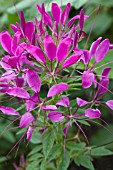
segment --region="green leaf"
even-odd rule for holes
[[[98,18],[97,16],[95,24],[92,31],[92,32],[95,36],[95,38],[103,34],[105,33],[103,32],[106,32],[108,28],[109,28],[112,23],[112,17],[106,13],[101,12],[103,13],[98,14]],[[92,17],[88,19],[85,23],[84,30],[86,33],[90,32],[91,26],[93,22],[94,18],[93,19]],[[106,20],[106,25],[105,23]]]
[[[76,121],[84,125],[89,126],[91,125],[86,121],[84,120],[78,120]]]
[[[93,156],[104,156],[113,155],[113,152],[109,150],[104,147],[97,147],[99,148],[95,148],[91,150],[92,157]]]
[[[7,12],[12,14],[16,13],[16,9],[18,10],[19,11],[29,7],[32,5],[35,5],[33,4],[37,1],[35,0],[30,1],[32,0],[23,0],[25,1],[21,1],[16,4],[16,8],[15,7],[14,5],[11,7],[7,9]],[[35,6],[34,7],[35,9]]]
[[[84,5],[88,0],[75,0],[75,2],[71,4],[76,8],[77,9],[78,9]]]
[[[113,1],[111,0],[106,0],[108,1],[104,0],[98,0],[99,2],[102,6],[111,7],[113,6]]]
[[[35,162],[37,161],[33,162],[29,164],[28,165],[26,169],[27,170],[40,170],[39,166],[39,162]]]
[[[74,158],[75,165],[76,163],[79,167],[81,165],[86,168],[90,170],[94,170],[94,167],[91,161],[91,157],[87,155],[81,155]]]
[[[31,138],[30,142],[34,144],[37,144],[43,142],[41,141],[41,137],[42,135],[38,132],[39,130],[39,128],[36,128],[33,133]]]
[[[34,148],[33,147],[32,151],[27,155],[30,156],[38,152],[42,149],[42,145],[39,145]]]
[[[68,167],[70,162],[70,156],[68,151],[67,151],[60,156],[60,161],[58,166],[58,170],[67,170]]]
[[[8,160],[7,159],[5,156],[3,158],[1,155],[0,159],[0,163],[2,163]]]
[[[66,147],[71,150],[75,152],[75,151],[79,151],[83,152],[86,148],[85,146],[87,145],[83,142],[81,143],[77,143],[74,141],[70,141],[66,143]]]
[[[48,155],[49,161],[50,161],[56,158],[57,157],[59,157],[61,153],[61,145],[59,144],[55,144],[52,148],[49,154],[49,157]]]
[[[8,23],[9,25],[12,24],[16,24],[14,23],[19,22],[19,18],[16,14],[12,14],[8,13]],[[26,107],[23,105],[22,105],[22,106]]]
[[[37,153],[35,154],[30,157],[29,156],[29,161],[32,161],[37,160],[38,162],[39,158],[43,158],[43,155],[41,153]]]
[[[41,162],[41,166],[40,169],[42,170],[46,170],[46,160],[44,160]]]
[[[46,159],[47,159],[48,156],[53,146],[55,138],[54,131],[53,130],[49,130],[49,129],[44,132],[46,133],[44,133],[42,138],[43,142],[43,152]]]

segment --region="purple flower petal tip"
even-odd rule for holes
[[[82,77],[82,87],[85,88],[89,88],[92,84],[94,81],[94,74],[92,72],[84,71]]]
[[[18,112],[17,113],[15,109],[9,107],[1,106],[0,107],[0,111],[5,114],[8,115],[13,115],[20,116],[20,114]]]
[[[57,107],[54,105],[45,105],[47,106],[42,106],[42,110],[57,110]]]
[[[67,97],[63,97],[63,98],[59,100],[56,104],[57,106],[61,106],[68,107],[70,105],[69,98]]]
[[[64,116],[59,112],[51,112],[48,114],[48,118],[53,121],[56,122],[58,122],[62,120],[63,118],[64,120]]]
[[[11,55],[13,55],[12,51],[11,50],[11,46],[12,38],[8,32],[6,31],[5,31],[1,33],[0,36],[0,41],[3,48]]]
[[[29,127],[27,131],[27,134],[26,139],[29,143],[32,136],[33,132],[34,131],[32,127]]]
[[[55,85],[51,87],[47,95],[48,98],[60,93],[68,89],[68,85],[65,83],[58,83],[60,84],[55,84]]]
[[[52,36],[47,35],[44,39],[44,48],[47,55],[50,61],[53,61],[56,56],[56,52],[57,48],[54,42],[51,37]]]
[[[77,100],[76,98],[78,106],[81,107],[87,104],[88,104],[88,102],[82,99],[77,97]]]
[[[85,116],[91,118],[100,118],[101,113],[100,110],[96,109],[97,110],[89,108],[85,111]]]
[[[41,83],[40,79],[36,72],[33,70],[29,69],[27,72],[26,76],[28,85],[30,86],[32,90],[34,90],[36,93],[40,91]]]
[[[56,55],[57,60],[59,63],[63,61],[64,59],[68,54],[70,47],[72,41],[71,38],[66,38],[62,40],[58,46],[57,50]]]
[[[113,109],[113,100],[110,100],[106,102],[106,104],[112,111]]]
[[[109,49],[109,47],[110,43],[108,39],[106,39],[102,41],[96,51],[95,58],[95,59],[97,63],[101,61],[106,55]]]
[[[52,3],[52,10],[51,8],[53,18],[55,22],[56,21],[58,24],[60,20],[61,11],[61,8],[59,7],[57,3]]]
[[[31,124],[34,120],[34,118],[30,112],[26,112],[25,114],[21,116],[20,123],[20,128],[24,128],[29,125],[30,125],[30,122]]]
[[[19,88],[13,87],[15,88],[10,88],[6,93],[13,96],[22,98],[27,99],[31,97],[29,95],[28,92],[23,89],[18,87]]]
[[[64,135],[66,136],[67,133],[70,127],[70,124],[66,126],[63,131]]]

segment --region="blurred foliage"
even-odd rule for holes
[[[74,16],[80,9],[83,6],[85,10],[85,14],[90,16],[90,17],[85,24],[84,30],[88,36],[91,30],[91,34],[89,40],[87,44],[87,49],[91,44],[98,36],[102,36],[104,38],[109,38],[112,44],[113,42],[113,32],[112,34],[113,26],[113,0],[55,0],[58,4],[63,6],[67,4],[67,2],[72,2],[72,8],[70,13],[70,17]],[[38,133],[37,132],[38,130],[36,129],[36,133],[34,133],[30,143],[26,149],[26,142],[22,142],[15,160],[18,164],[20,155],[24,152],[25,156],[29,153],[27,158],[28,162],[27,170],[38,170],[38,167],[40,164],[41,170],[45,170],[47,166],[49,170],[54,170],[55,168],[51,161],[56,157],[56,164],[58,160],[59,161],[58,157],[63,157],[59,165],[59,170],[65,170],[68,166],[70,157],[68,151],[64,160],[63,154],[63,150],[61,149],[60,142],[53,146],[54,140],[53,136],[58,134],[51,133],[47,140],[49,141],[46,144],[44,143],[45,137]],[[41,4],[43,1],[45,4],[45,8],[50,13],[52,0],[10,0],[4,1],[6,0],[0,0],[0,31],[7,30],[11,31],[9,24],[14,24],[19,21],[19,11],[24,9],[26,20],[33,20],[35,15],[39,19],[39,15],[35,7],[35,4]],[[80,166],[93,170],[94,168],[92,162],[91,164],[91,159],[95,159],[95,157],[107,155],[113,154],[103,146],[102,147],[92,149],[92,158],[87,153],[89,153],[88,149],[86,155],[83,154],[86,148],[83,142],[80,146],[74,142],[67,142],[67,147],[71,154],[73,161],[79,166],[76,169]],[[14,155],[11,153],[8,158],[4,157],[10,149],[19,138],[23,132],[22,130],[15,136],[16,129],[12,130],[14,131],[9,131],[4,133],[1,138],[0,147],[0,170],[5,169],[12,170],[12,165],[14,161]],[[108,143],[113,140],[112,135],[105,128],[99,127],[96,125],[92,128],[86,127],[86,122],[84,122],[85,129],[89,138],[91,145],[99,145],[103,144]],[[109,115],[103,114],[103,119],[105,118],[107,123],[113,123],[113,114],[108,110],[104,108],[101,108],[101,110]],[[0,132],[3,132],[3,130],[10,122],[10,121],[1,117],[0,120]],[[104,64],[112,60],[113,51],[108,53],[106,58],[102,60],[101,64]],[[100,75],[102,70],[102,66],[94,72]],[[73,136],[76,130],[71,129],[69,137]],[[113,75],[113,63],[106,65],[112,67],[111,75],[111,79]],[[106,146],[112,150],[113,150],[113,143]],[[46,155],[49,155],[49,159],[45,161]],[[111,131],[113,131],[113,126],[110,125]],[[81,44],[81,48],[83,48],[85,44]],[[0,100],[3,99],[0,93]],[[73,98],[77,97],[73,93]],[[61,132],[59,128],[59,137]],[[43,156],[41,152],[43,150],[44,154]],[[9,128],[13,128],[12,124]],[[31,161],[35,159],[35,163]],[[88,97],[87,92],[86,97],[87,99]],[[100,170],[96,165],[94,166]],[[45,133],[49,133],[47,130]],[[41,164],[40,163],[41,160],[43,160]],[[101,66],[100,64],[96,66]],[[37,135],[37,140],[35,139]],[[30,152],[31,148],[33,150]],[[83,94],[79,94],[82,96]],[[8,105],[8,103],[5,104]],[[63,169],[60,168],[63,167]]]

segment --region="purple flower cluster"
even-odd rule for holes
[[[22,101],[20,105],[25,105],[27,111],[22,115],[13,108],[0,105],[0,110],[2,114],[17,116],[20,120],[19,128],[27,128],[25,135],[27,135],[26,139],[30,141],[32,134],[34,130],[38,125],[38,120],[41,113],[44,118],[47,114],[46,121],[51,121],[55,122],[64,121],[64,137],[71,125],[70,124],[70,119],[79,127],[77,120],[86,119],[86,120],[91,119],[100,118],[101,113],[98,108],[92,107],[96,104],[101,104],[101,99],[103,94],[110,90],[108,88],[109,84],[109,80],[108,76],[111,68],[105,68],[102,72],[101,76],[100,81],[97,81],[97,77],[95,73],[94,75],[95,65],[98,63],[104,58],[111,47],[110,43],[108,39],[102,40],[102,37],[98,38],[95,42],[93,42],[89,50],[83,49],[79,49],[79,42],[83,40],[86,36],[86,34],[83,30],[85,20],[87,20],[88,16],[84,14],[83,8],[80,12],[80,14],[75,16],[69,20],[69,14],[71,6],[70,2],[66,6],[63,11],[56,3],[52,3],[51,12],[52,16],[45,11],[44,2],[41,6],[37,4],[36,7],[41,16],[41,20],[39,22],[36,16],[34,22],[30,21],[26,22],[23,11],[20,12],[20,23],[12,24],[11,27],[14,32],[12,37],[7,30],[0,33],[0,41],[1,45],[5,51],[5,55],[1,59],[0,64],[3,71],[0,78],[0,92],[9,97],[17,98]],[[81,82],[82,88],[89,88],[93,83],[96,90],[95,95],[91,101],[86,101],[78,97],[75,102],[75,110],[73,113],[71,110],[69,97],[67,97],[68,91],[71,85],[63,80],[70,78],[76,79],[73,75],[63,76],[62,72],[74,64],[76,65],[83,64],[85,68],[79,77],[82,81]],[[45,98],[40,97],[41,88],[43,84],[48,84],[48,89],[47,97]],[[105,103],[109,108],[113,110],[113,100],[110,100]],[[85,112],[79,115],[79,108],[84,106],[88,106]],[[60,107],[67,109],[67,113],[60,111]],[[96,60],[90,67],[89,64],[92,59]],[[53,98],[58,95],[57,101]],[[36,111],[34,116],[33,111]],[[77,68],[73,70],[76,72]],[[75,26],[75,20],[77,24]]]

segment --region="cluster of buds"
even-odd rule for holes
[[[71,4],[67,4],[63,11],[56,3],[52,3],[51,12],[52,16],[45,11],[44,2],[41,6],[37,4],[36,7],[41,16],[40,22],[35,16],[34,22],[30,21],[26,22],[23,11],[20,12],[20,24],[16,22],[16,25],[10,24],[14,34],[12,37],[7,30],[0,33],[0,41],[1,45],[5,51],[5,55],[1,59],[0,64],[2,68],[1,70],[0,83],[0,92],[6,96],[15,99],[19,102],[18,107],[25,106],[25,114],[18,113],[18,108],[8,107],[0,104],[0,108],[1,114],[16,116],[16,120],[20,120],[19,128],[27,128],[23,136],[30,142],[34,129],[38,126],[38,120],[40,116],[44,118],[44,124],[41,130],[44,131],[48,127],[48,123],[57,122],[62,122],[64,125],[63,131],[65,138],[69,128],[74,122],[84,134],[77,120],[89,120],[97,118],[100,118],[101,114],[100,110],[96,108],[96,104],[101,104],[101,100],[104,94],[110,90],[108,89],[109,83],[109,78],[108,76],[111,69],[108,67],[103,70],[99,81],[97,80],[97,76],[94,72],[96,64],[100,62],[105,57],[107,53],[112,47],[108,39],[102,40],[102,36],[93,42],[89,50],[87,49],[79,49],[79,43],[86,37],[86,33],[83,31],[84,23],[90,16],[84,15],[84,10],[81,9],[80,13],[69,20],[69,15]],[[96,92],[90,101],[86,101],[78,97],[76,98],[74,112],[70,104],[71,96],[68,98],[68,94],[71,84],[71,80],[69,83],[68,79],[72,79],[74,83],[81,80],[81,84],[82,88],[87,89],[92,85],[95,89]],[[48,90],[46,97],[41,97],[42,88],[43,84],[47,86]],[[105,102],[108,107],[113,110],[113,99]],[[84,65],[84,69],[81,74],[77,68],[79,64]],[[86,109],[84,113],[79,113],[79,109],[85,105]],[[75,64],[74,70],[70,73],[68,68]],[[74,72],[79,72],[79,76],[73,76]],[[92,59],[94,60],[93,65],[89,64]],[[64,108],[64,112],[59,108]],[[75,20],[77,24],[75,26]],[[65,72],[65,75],[62,73]]]

